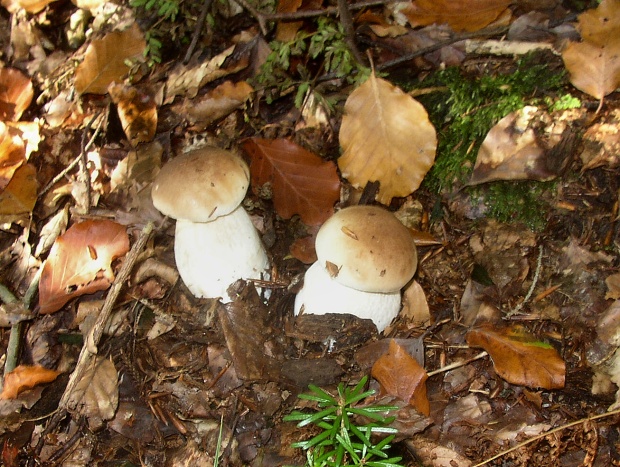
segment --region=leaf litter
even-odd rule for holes
[[[481,145],[469,185],[493,186],[499,180],[557,180],[548,200],[545,229],[537,233],[518,225],[460,216],[448,192],[436,193],[423,184],[434,163],[445,122],[430,121],[431,111],[387,78],[374,73],[365,83],[325,98],[339,83],[308,85],[304,109],[295,111],[284,98],[267,105],[253,79],[266,55],[253,52],[257,31],[251,27],[235,38],[210,36],[216,46],[208,56],[196,54],[186,64],[175,58],[145,73],[144,36],[125,5],[110,15],[93,5],[91,28],[78,52],[45,41],[42,33],[63,9],[80,10],[68,5],[3,3],[16,18],[15,35],[1,38],[12,45],[16,68],[2,67],[0,181],[2,287],[2,323],[8,343],[8,327],[27,326],[19,367],[5,376],[0,429],[5,466],[32,459],[87,465],[103,460],[162,465],[213,464],[219,438],[227,465],[284,465],[304,462],[289,445],[307,435],[281,421],[295,404],[295,396],[313,382],[332,392],[339,382],[354,384],[372,371],[371,387],[383,390],[374,403],[396,405],[397,454],[421,459],[428,465],[475,465],[511,445],[516,449],[504,457],[515,465],[563,465],[580,455],[583,465],[609,465],[618,455],[616,445],[598,434],[612,429],[613,416],[594,421],[587,416],[617,408],[619,398],[618,275],[617,96],[617,4],[606,0],[560,32],[547,26],[556,13],[532,6],[537,34],[518,38],[532,42],[568,36],[572,40],[560,53],[583,105],[579,112],[551,110],[545,99],[496,121]],[[270,252],[273,266],[269,279],[236,285],[237,300],[225,307],[216,300],[193,298],[175,273],[171,226],[150,205],[150,183],[163,163],[201,140],[221,146],[243,146],[251,163],[252,189],[243,201]],[[340,207],[360,203],[381,202],[398,213],[419,246],[420,267],[414,281],[404,290],[405,309],[381,337],[369,322],[350,316],[290,315],[302,274],[314,260],[313,241],[318,226]],[[443,64],[456,64],[469,73],[478,66],[460,41],[437,46],[452,34],[475,34],[484,27],[501,29],[525,15],[502,0],[474,2],[407,2],[359,15],[357,25],[371,23],[372,39],[390,46],[372,51],[378,69],[398,52],[404,54],[439,47],[412,59],[424,74]],[[515,25],[505,44],[488,42],[487,53],[514,53]],[[41,270],[38,313],[31,313],[29,285]],[[279,6],[279,12],[302,11],[320,6],[300,3]],[[512,61],[485,55],[482,64],[510,68]],[[280,30],[281,39],[304,31],[302,21]],[[139,233],[153,219],[158,227],[148,242]],[[110,97],[118,112],[105,111]],[[74,362],[91,362],[78,373]],[[588,94],[601,106],[596,115]],[[549,49],[549,44],[532,43],[534,49]]]

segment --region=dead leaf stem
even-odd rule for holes
[[[103,122],[108,118],[100,119],[100,120],[93,134],[87,143],[83,145],[80,153],[74,160],[40,191],[38,196],[39,198],[43,196],[57,183],[67,176],[67,174],[81,162],[99,134],[103,125]],[[102,111],[96,113],[86,126],[84,134],[91,128],[94,121],[104,112]]]

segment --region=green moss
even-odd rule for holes
[[[441,193],[463,184],[469,177],[480,146],[490,129],[504,116],[527,105],[550,105],[558,99],[555,95],[566,85],[565,73],[549,67],[548,63],[537,63],[541,57],[527,56],[516,62],[515,68],[508,73],[475,77],[466,76],[460,68],[451,68],[437,72],[416,86],[420,88],[438,87],[440,91],[418,98],[426,108],[438,134],[438,147],[435,163],[425,180],[425,187],[433,192]],[[533,228],[540,228],[544,222],[544,211],[540,196],[541,190],[548,189],[548,185],[535,182],[493,182],[482,187],[468,189],[473,197],[484,197],[483,202],[488,205],[491,216],[503,221],[524,221]],[[575,105],[571,95],[563,96],[560,107]]]

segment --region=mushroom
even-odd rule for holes
[[[268,272],[269,262],[258,234],[248,214],[241,205],[249,185],[249,168],[242,158],[230,151],[212,147],[204,147],[176,157],[162,167],[153,183],[152,198],[154,206],[164,214],[177,219],[174,248],[176,265],[185,284],[196,297],[219,298],[226,304],[234,299],[228,294],[227,288],[239,279],[260,279]]]
[[[294,310],[296,315],[302,312],[310,314],[348,313],[374,322],[379,332],[383,331],[399,313],[401,306],[401,289],[412,279],[417,267],[417,253],[413,238],[408,230],[391,212],[376,206],[354,206],[343,209],[335,214],[324,223],[317,234],[316,243],[317,261],[307,271],[304,278],[304,285],[296,297]]]

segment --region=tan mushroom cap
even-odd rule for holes
[[[233,152],[215,147],[204,147],[178,156],[163,166],[153,182],[152,197],[154,206],[164,214],[177,219],[182,219],[194,222],[208,222],[232,212],[243,200],[249,186],[250,175],[248,166],[242,158]]]
[[[353,206],[341,210],[326,221],[318,232],[316,240],[316,251],[319,264],[326,269],[335,280],[348,287],[367,292],[391,293],[399,291],[413,276],[417,267],[417,253],[413,238],[409,231],[391,212],[376,206]]]

